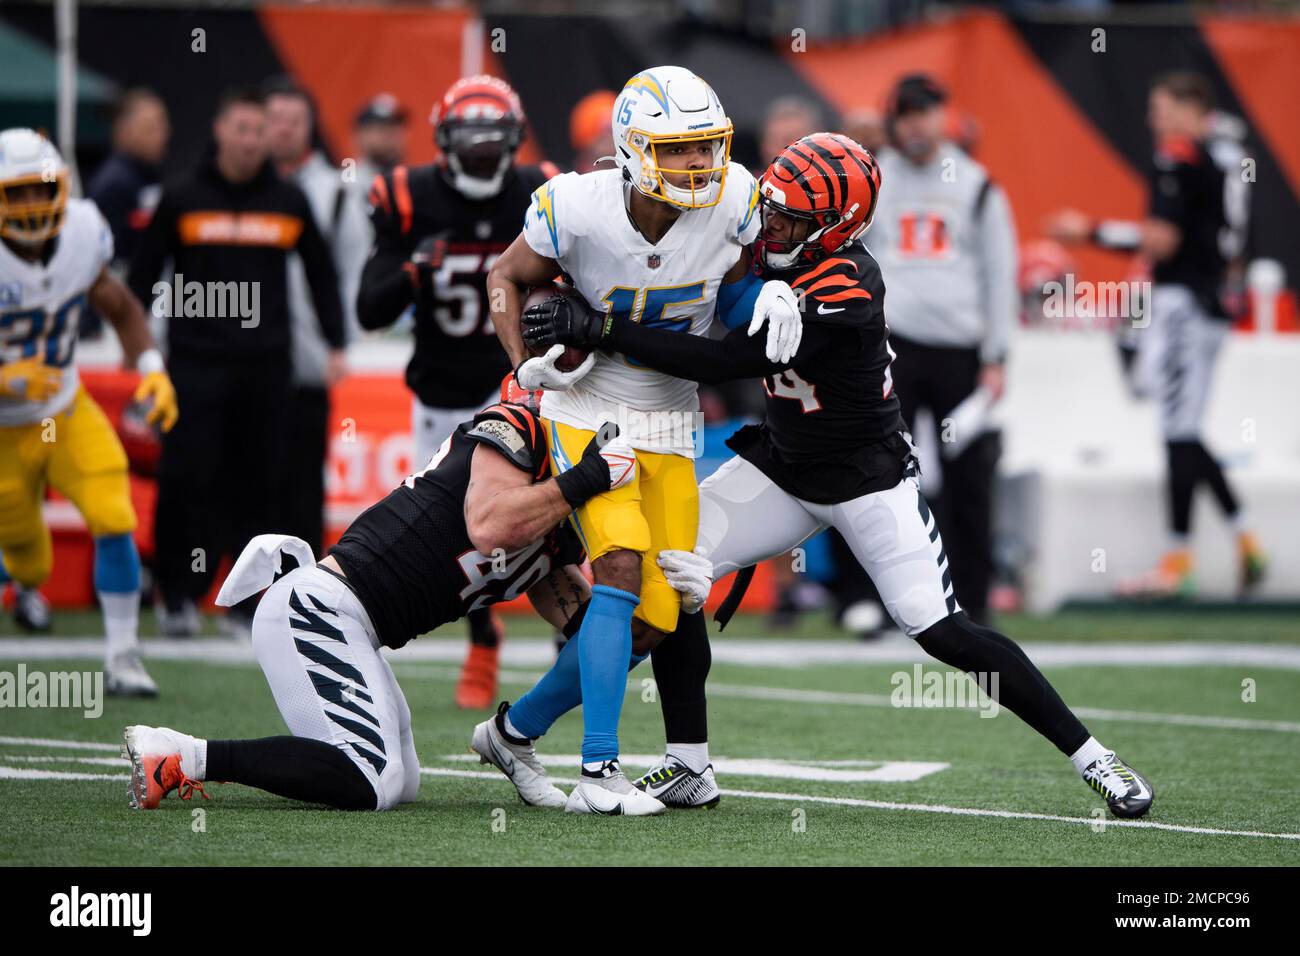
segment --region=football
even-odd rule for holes
[[[558,282],[533,288],[526,297],[522,305],[523,310],[546,301],[556,295],[570,297],[579,295],[571,286]],[[565,372],[575,370],[585,359],[591,350],[568,345],[556,365],[558,369]],[[544,355],[547,349],[529,346],[530,353],[537,356]]]

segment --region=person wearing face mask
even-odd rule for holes
[[[882,196],[868,245],[889,279],[891,341],[897,356],[891,369],[905,420],[915,435],[917,410],[928,409],[939,433],[940,461],[921,463],[930,468],[941,467],[944,487],[934,507],[949,555],[957,599],[974,621],[985,622],[992,569],[992,488],[1001,439],[996,432],[985,431],[961,447],[969,436],[952,434],[943,424],[968,398],[984,407],[998,401],[1004,390],[1008,339],[1018,309],[1015,225],[1007,199],[982,166],[945,137],[947,93],[931,76],[913,73],[900,79],[887,104],[886,127],[891,146],[880,151],[881,174],[890,187]]]
[[[514,158],[524,138],[524,117],[517,93],[500,78],[472,75],[453,84],[434,108],[431,119],[440,156],[434,163],[414,167],[398,166],[375,177],[369,195],[374,244],[363,270],[357,302],[358,321],[364,329],[386,328],[414,304],[415,349],[406,371],[406,383],[414,394],[412,411],[415,468],[424,467],[459,423],[472,417],[494,399],[500,380],[513,366],[497,340],[488,310],[487,272],[516,236],[534,190],[559,171],[549,163],[517,166]],[[467,614],[472,646],[455,693],[458,706],[480,710],[493,704],[497,683],[497,652],[502,630],[499,620],[486,607]]]

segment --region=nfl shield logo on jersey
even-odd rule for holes
[[[658,253],[647,255],[646,265],[652,269],[656,269],[660,267],[661,263],[661,257]]]

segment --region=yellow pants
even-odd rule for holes
[[[66,410],[41,423],[0,428],[0,551],[7,574],[18,583],[34,588],[48,579],[53,565],[50,533],[43,519],[42,502],[47,482],[73,503],[85,520],[93,537],[132,533],[137,521],[130,497],[126,455],[108,419],[82,387]]]
[[[693,460],[684,456],[637,451],[638,474],[635,480],[616,490],[593,497],[574,512],[570,518],[592,561],[615,550],[629,550],[643,555],[640,603],[634,615],[665,634],[675,630],[680,609],[680,596],[667,581],[655,558],[661,549],[694,550],[698,525],[698,489]],[[560,474],[579,460],[595,433],[553,421],[545,421],[553,471]]]

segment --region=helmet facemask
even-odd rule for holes
[[[706,208],[716,205],[721,199],[728,167],[733,129],[729,122],[725,127],[708,129],[673,135],[650,134],[638,129],[628,130],[627,146],[641,158],[641,177],[633,185],[645,195],[684,209]],[[663,165],[662,160],[673,146],[709,141],[713,142],[712,159],[707,167],[692,170]],[[675,186],[668,177],[686,177],[687,186]]]
[[[439,126],[437,134],[438,145],[444,152],[454,188],[467,198],[481,200],[492,198],[500,193],[522,139],[522,128],[514,121],[459,121],[449,120]]]
[[[776,269],[783,269],[792,267],[801,261],[815,261],[823,256],[824,250],[819,240],[824,232],[838,221],[838,213],[832,209],[804,212],[791,209],[767,196],[761,196],[760,201],[761,226],[757,242],[759,256],[765,266]],[[796,228],[790,232],[804,232],[801,238],[774,238],[769,231],[773,215],[784,216],[794,223],[804,225],[803,231]]]
[[[68,195],[68,182],[66,173],[60,170],[53,180],[37,175],[18,178],[0,183],[0,237],[24,246],[37,247],[57,235],[62,228]],[[24,187],[41,187],[46,197],[38,199],[15,196]]]

